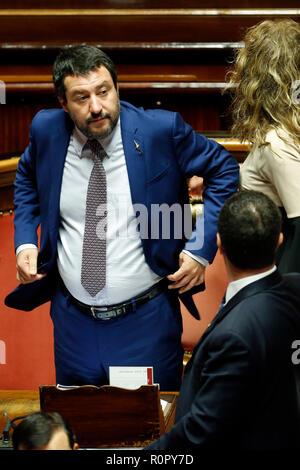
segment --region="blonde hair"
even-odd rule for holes
[[[245,46],[237,52],[234,69],[230,73],[229,87],[233,94],[233,98],[231,110],[233,122],[232,131],[233,136],[241,140],[255,143],[259,146],[266,144],[265,139],[267,132],[273,129],[283,128],[292,138],[296,144],[300,145],[300,100],[295,99],[295,86],[300,87],[300,24],[289,19],[275,21],[267,20],[249,29],[244,39]]]

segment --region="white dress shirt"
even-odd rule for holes
[[[262,273],[253,275],[240,279],[231,282],[228,286],[225,295],[225,304],[233,297],[243,288],[248,285],[252,283],[269,275],[277,269],[275,265],[274,267],[269,270]]]
[[[60,224],[58,246],[58,269],[64,283],[71,294],[83,303],[95,305],[112,305],[129,299],[143,292],[162,279],[151,270],[145,259],[142,244],[137,227],[137,221],[133,208],[123,146],[119,119],[118,124],[110,135],[100,141],[107,154],[103,161],[107,180],[107,248],[106,285],[95,297],[91,297],[81,284],[81,264],[87,190],[89,178],[93,165],[93,161],[87,158],[81,158],[82,148],[87,139],[76,127],[71,137],[66,158],[63,175],[60,203]]]

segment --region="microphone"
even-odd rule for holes
[[[2,441],[2,447],[7,447],[10,441],[10,432],[11,428],[14,429],[16,428],[15,421],[22,419],[23,419],[28,415],[17,417],[13,418],[15,419],[10,419],[5,410],[3,413],[3,414],[7,419],[7,421],[3,430],[3,433],[1,437]]]

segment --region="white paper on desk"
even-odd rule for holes
[[[111,386],[115,386],[123,388],[132,389],[136,389],[143,385],[153,385],[153,367],[148,367],[110,366],[109,369],[109,381]]]
[[[163,412],[168,404],[168,402],[166,400],[160,399],[160,400],[161,405]]]
[[[62,390],[68,390],[78,388],[81,386],[73,385],[66,385],[58,384],[56,385],[57,389]]]

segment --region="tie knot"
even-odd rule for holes
[[[100,143],[95,139],[88,139],[82,150],[82,157],[90,158],[94,159],[95,156],[101,160],[103,160],[106,155],[106,153],[104,149]]]

